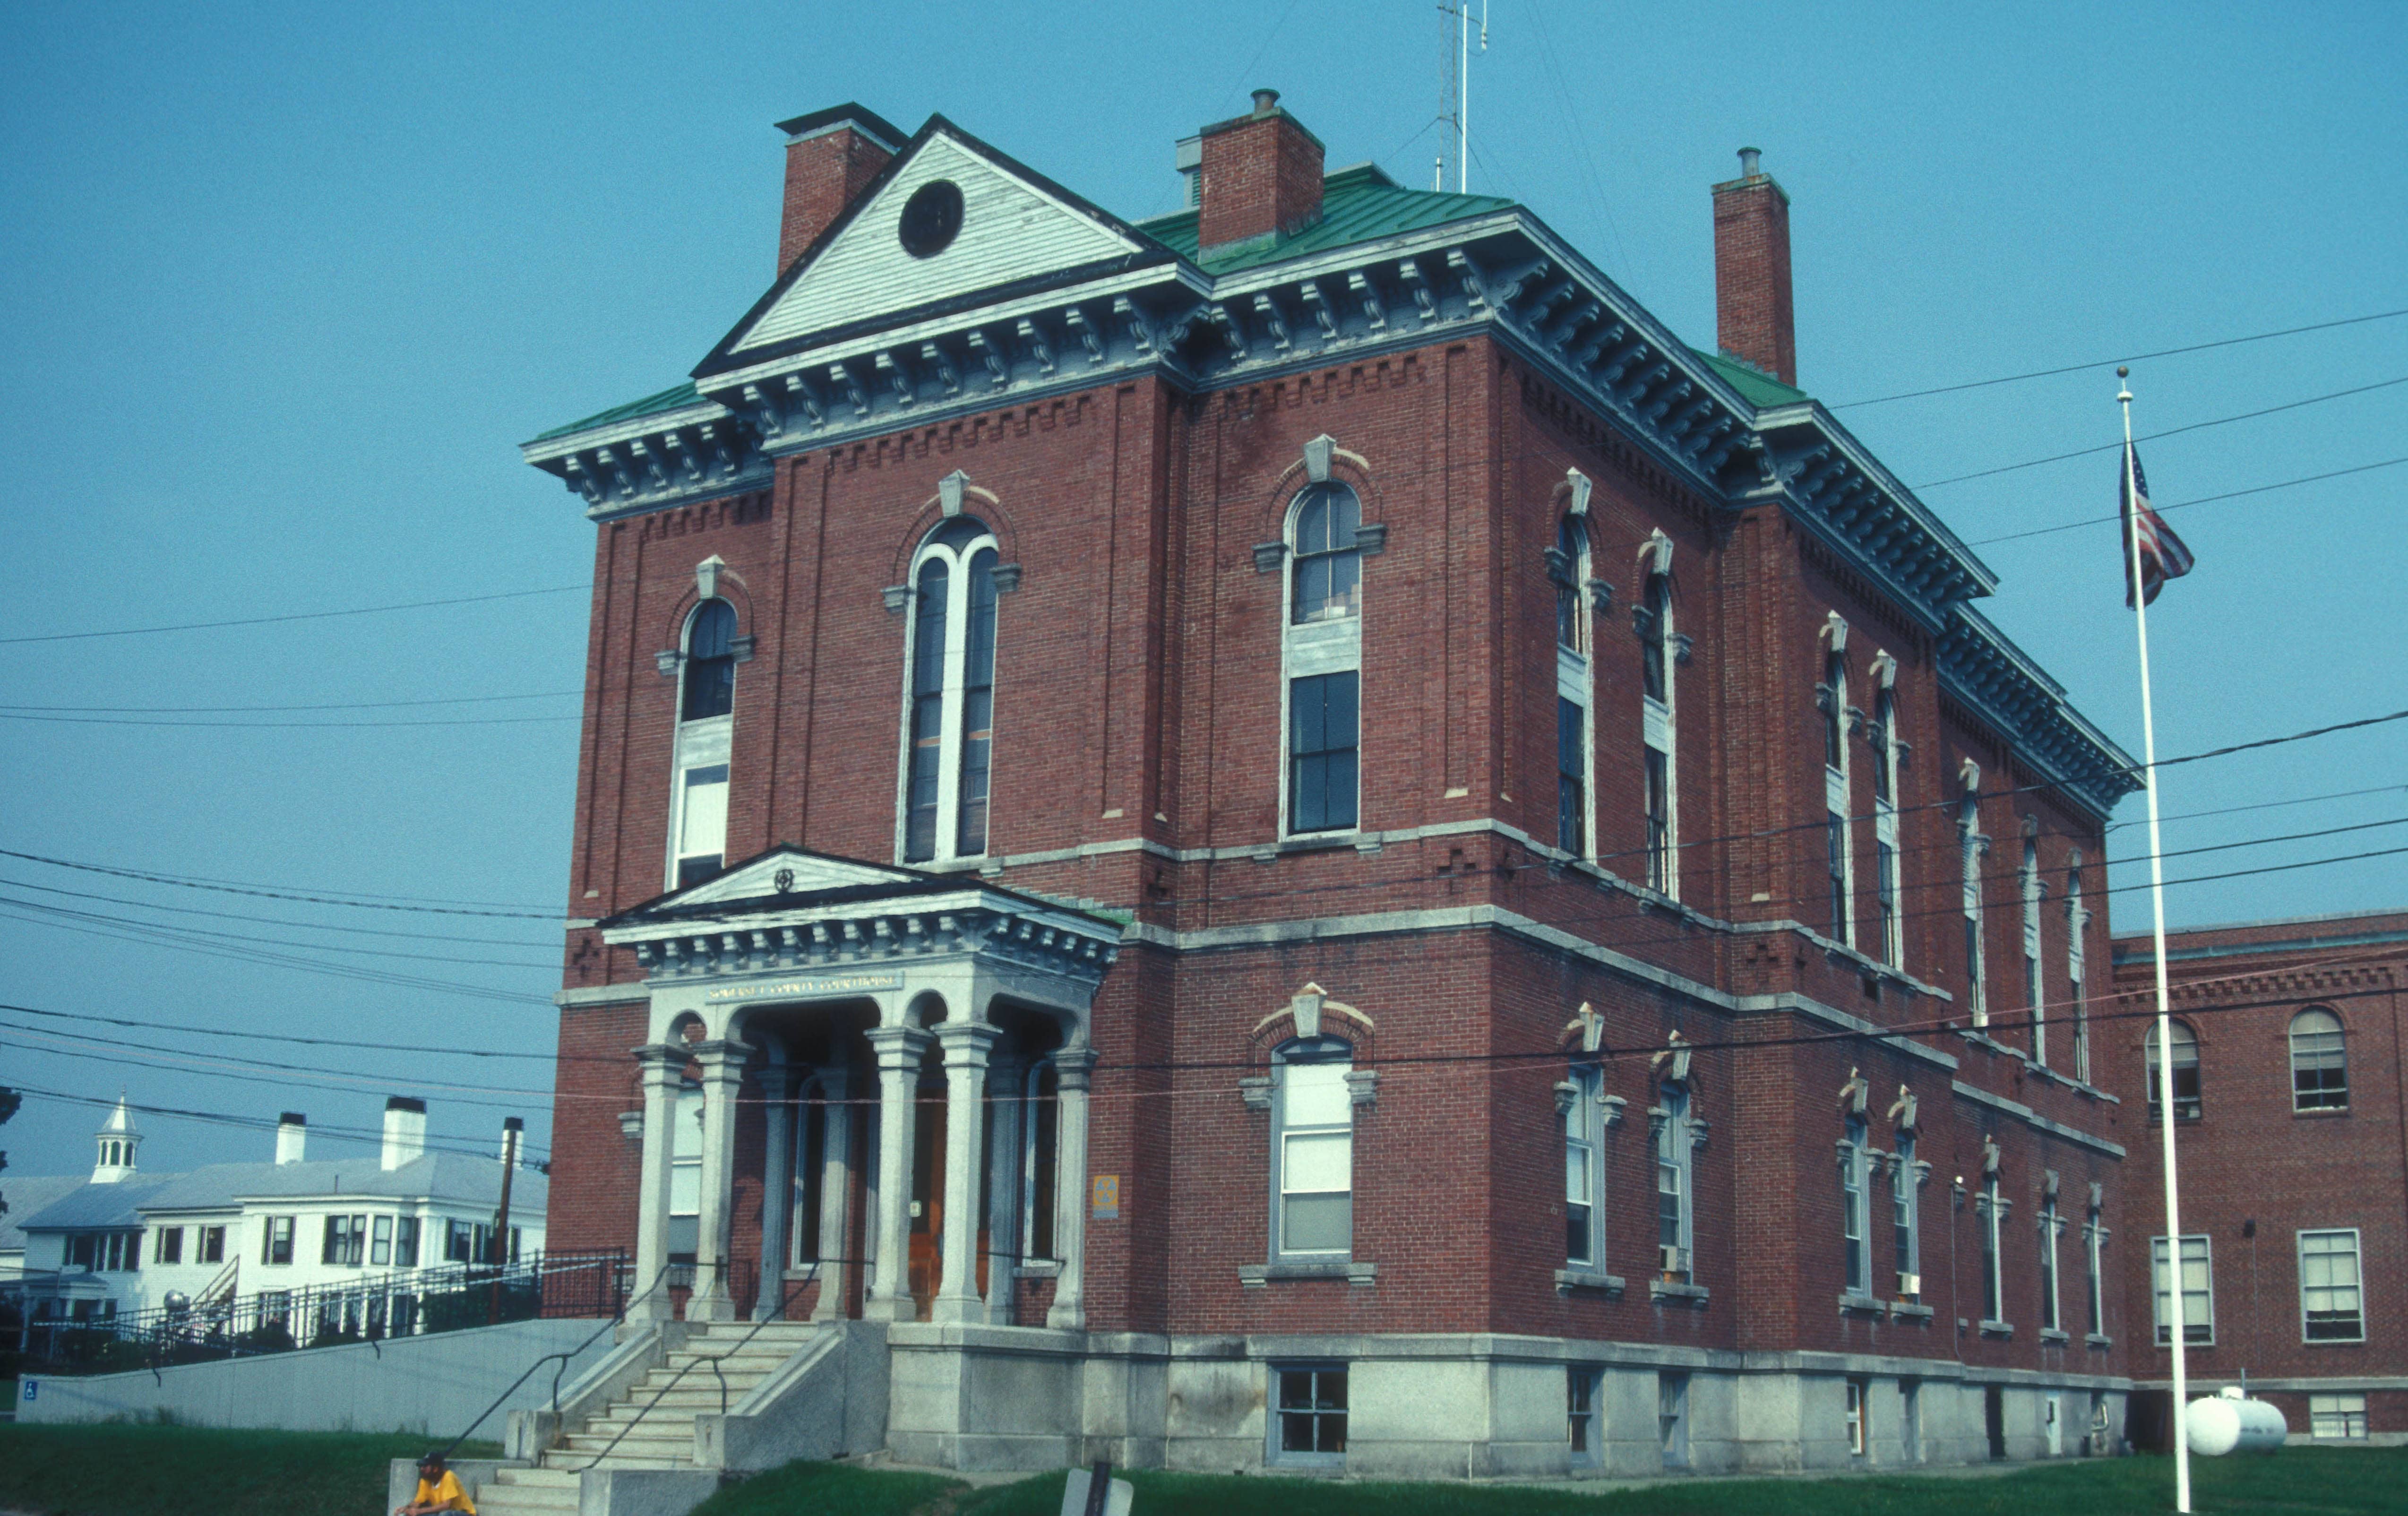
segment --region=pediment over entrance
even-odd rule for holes
[[[682,908],[808,896],[836,891],[853,892],[885,885],[916,885],[931,880],[934,877],[910,868],[875,865],[783,845],[699,883],[659,897],[624,915],[673,912]]]

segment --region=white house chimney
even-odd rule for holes
[[[276,1142],[275,1162],[280,1165],[300,1163],[304,1158],[307,1119],[305,1113],[287,1111],[280,1115]]]
[[[382,1170],[394,1170],[416,1160],[423,1154],[426,1125],[426,1107],[423,1098],[394,1096],[388,1098],[383,1118],[381,1165]]]

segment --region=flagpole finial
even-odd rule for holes
[[[2129,371],[2128,366],[2119,365],[2115,371],[2119,379],[2128,379]]]
[[[2128,405],[2132,398],[2128,383],[2122,381],[2128,380],[2129,371],[2128,366],[2119,365],[2115,371],[2119,381],[2118,402]]]

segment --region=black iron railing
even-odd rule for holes
[[[27,1314],[22,1357],[50,1373],[99,1373],[394,1338],[534,1318],[618,1317],[625,1307],[629,1266],[624,1251],[533,1253],[512,1264],[448,1266],[410,1270],[85,1319]]]

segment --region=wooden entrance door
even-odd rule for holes
[[[930,1320],[933,1300],[942,1284],[941,1245],[947,1131],[946,1092],[942,1084],[920,1087],[914,1106],[913,1164],[908,1266],[908,1287],[914,1303],[917,1321]]]

